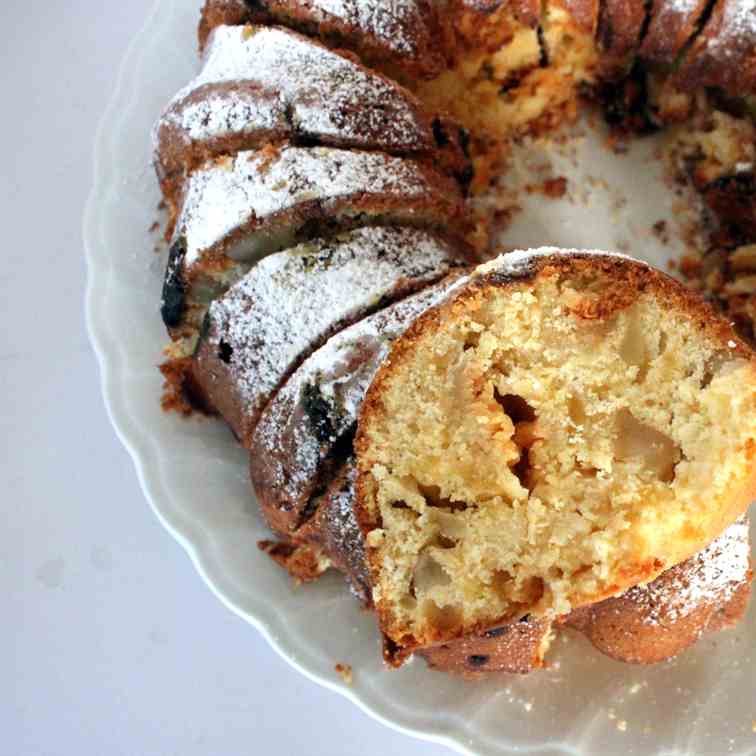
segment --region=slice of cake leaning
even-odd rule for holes
[[[396,343],[368,392],[355,443],[359,462],[357,517],[365,536],[374,599],[384,633],[397,660],[417,649],[526,616],[556,618],[651,580],[706,547],[745,511],[756,489],[756,359],[728,322],[683,285],[637,261],[617,256],[546,251],[506,256],[480,269],[468,286],[418,319]],[[418,571],[435,577],[418,584]]]

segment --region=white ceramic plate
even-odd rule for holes
[[[484,754],[527,753],[756,753],[756,667],[751,649],[756,636],[755,612],[736,630],[704,641],[676,660],[649,669],[617,664],[593,651],[580,637],[557,643],[554,669],[524,678],[503,678],[473,684],[428,671],[419,661],[395,672],[383,669],[373,617],[361,611],[336,574],[299,589],[255,546],[267,533],[249,491],[244,455],[220,422],[182,419],[159,409],[161,379],[156,369],[165,337],[158,310],[164,254],[153,253],[158,235],[147,230],[157,217],[158,191],[150,165],[149,129],[164,104],[196,69],[194,32],[200,0],[160,0],[124,60],[120,81],[100,128],[96,148],[94,185],[84,220],[89,267],[88,324],[100,362],[105,399],[116,431],[133,456],[144,491],[163,524],[184,546],[209,586],[225,604],[258,628],[281,655],[310,678],[343,694],[384,723],[413,735],[443,743],[462,752]],[[671,211],[661,183],[653,180],[653,144],[642,145],[634,163],[599,155],[584,157],[590,140],[575,144],[576,155],[547,153],[532,145],[528,162],[552,163],[550,171],[570,175],[570,202],[550,202],[534,195],[502,242],[510,246],[553,243],[603,247],[632,246],[633,253],[660,264],[672,254],[649,233],[651,224]],[[622,188],[630,205],[614,189],[588,196],[584,188],[604,185],[585,176],[589,173]],[[352,664],[355,684],[348,688],[333,671],[336,662]]]

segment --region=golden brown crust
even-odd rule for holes
[[[370,449],[371,426],[379,422],[384,409],[382,398],[397,367],[411,358],[417,343],[435,333],[468,309],[476,309],[490,288],[526,289],[537,277],[546,277],[569,273],[573,276],[601,273],[610,282],[595,307],[575,313],[580,317],[590,319],[609,317],[613,312],[627,307],[643,292],[651,291],[671,309],[687,314],[702,337],[712,340],[733,356],[748,361],[756,368],[753,352],[726,320],[698,295],[662,272],[629,258],[581,253],[535,255],[516,269],[495,263],[483,266],[470,282],[444,303],[421,316],[393,346],[392,350],[370,387],[364,403],[355,444],[359,465],[357,488],[357,520],[365,538],[373,530],[381,527],[380,515],[370,502],[374,501],[375,485],[371,472]],[[590,595],[575,594],[570,598],[573,608],[592,604],[619,594],[632,586],[653,580],[665,570],[684,561],[701,550],[745,511],[756,494],[756,464],[750,478],[719,507],[702,510],[696,522],[683,529],[663,554],[656,554],[634,564],[626,564],[603,589]],[[379,600],[376,607],[381,626],[400,649],[399,656],[406,656],[419,646],[448,641],[485,628],[472,628],[456,625],[430,629],[424,637],[416,637],[397,630],[391,605]],[[373,581],[378,583],[382,566],[376,549],[368,546],[368,561]],[[495,623],[504,625],[517,617],[501,616]],[[745,451],[752,461],[756,453],[753,444]],[[524,607],[520,613],[531,612],[533,607]]]
[[[519,622],[488,630],[478,635],[473,635],[420,650],[418,654],[425,659],[431,668],[473,679],[493,673],[525,674],[545,666],[544,656],[551,630],[551,623],[546,620],[524,618]]]
[[[601,652],[619,661],[641,664],[657,663],[677,655],[697,641],[705,632],[714,632],[733,626],[743,615],[747,607],[752,577],[749,557],[750,546],[747,522],[735,524],[705,550],[663,573],[649,585],[633,587],[621,596],[578,609],[562,621],[563,625],[581,632]]]

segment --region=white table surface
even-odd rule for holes
[[[97,366],[85,332],[83,303],[85,275],[80,219],[90,185],[92,146],[96,125],[113,88],[118,66],[129,41],[144,21],[151,0],[111,3],[92,0],[49,0],[43,4],[5,0],[0,4],[2,100],[0,130],[4,166],[0,173],[0,214],[4,243],[0,290],[0,473],[3,522],[0,547],[0,756],[123,754],[143,756],[178,754],[348,756],[448,754],[447,749],[408,738],[380,725],[344,699],[311,683],[279,658],[253,628],[227,611],[203,584],[184,552],[159,525],[141,492],[131,461],[112,431],[102,402]]]

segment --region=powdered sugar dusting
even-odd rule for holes
[[[429,123],[420,113],[420,104],[412,94],[392,81],[300,35],[281,28],[220,26],[213,31],[199,75],[175,96],[161,120],[180,128],[193,140],[210,140],[237,134],[240,124],[239,113],[246,113],[249,119],[243,125],[244,134],[274,128],[281,137],[319,138],[334,144],[369,147],[383,146],[387,149],[408,151],[433,148],[433,138]],[[207,94],[212,88],[217,92],[211,99]]]
[[[365,395],[375,375],[391,349],[392,344],[420,314],[439,302],[448,294],[452,282],[445,281],[397,303],[357,323],[334,336],[301,365],[265,410],[255,433],[255,453],[252,458],[262,461],[255,480],[277,493],[282,509],[299,511],[306,505],[320,479],[323,465],[331,458],[335,445],[343,438],[354,432]]]
[[[345,464],[341,472],[330,487],[325,500],[321,505],[322,511],[318,515],[323,533],[327,543],[329,556],[346,569],[353,593],[363,602],[370,599],[370,586],[363,538],[357,522],[354,507],[357,470],[354,459],[350,458]]]
[[[731,526],[705,549],[684,563],[667,571],[658,579],[646,586],[634,587],[623,596],[642,605],[645,610],[645,622],[654,625],[670,625],[706,605],[723,606],[747,577],[750,567],[750,546],[748,521],[744,516]]]
[[[621,253],[595,250],[571,250],[554,247],[543,247],[526,250],[517,250],[500,255],[496,258],[477,267],[474,272],[474,276],[482,276],[497,273],[507,276],[516,277],[526,275],[530,272],[534,263],[541,258],[554,256],[564,258],[589,255],[601,257],[612,257],[630,261],[647,266],[645,262]]]
[[[272,160],[259,152],[241,152],[235,157],[212,163],[191,175],[177,225],[177,235],[184,236],[186,243],[186,264],[190,266],[207,254],[218,251],[229,243],[231,237],[246,231],[242,243],[224,251],[235,259],[252,261],[261,255],[290,245],[294,233],[308,218],[295,216],[296,208],[317,203],[318,214],[335,216],[357,212],[349,206],[360,200],[359,212],[368,213],[371,209],[367,199],[373,197],[376,203],[375,213],[381,212],[388,196],[399,211],[411,215],[412,200],[424,198],[434,189],[429,178],[418,164],[378,153],[353,152],[329,148],[313,148],[285,147]]]
[[[438,279],[447,273],[455,258],[454,248],[438,238],[417,229],[376,227],[360,229],[341,236],[332,243],[322,242],[308,244],[268,257],[210,307],[208,339],[217,344],[221,339],[234,351],[231,364],[236,390],[250,417],[260,412],[272,392],[303,357],[337,329],[361,317],[384,301]]]
[[[718,33],[707,41],[709,50],[721,59],[731,57],[739,59],[745,50],[750,50],[752,56],[756,55],[756,0],[725,0],[722,22]]]
[[[356,28],[372,36],[390,51],[401,55],[418,56],[417,37],[419,32],[425,28],[424,10],[416,0],[310,0],[309,5],[315,10],[340,20],[345,25]]]
[[[257,93],[246,89],[232,92],[223,91],[215,93],[211,92],[203,93],[201,99],[183,104],[181,108],[169,114],[166,118],[179,126],[193,142],[233,135],[251,134],[276,132],[286,128],[287,121],[284,103],[277,99],[260,97]]]

